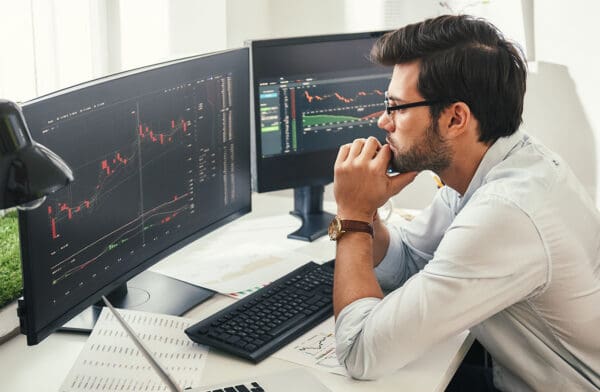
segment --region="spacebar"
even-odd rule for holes
[[[275,328],[270,331],[269,330],[269,335],[274,336],[274,337],[278,335],[282,332],[287,329],[292,325],[304,319],[307,316],[303,313],[298,313],[293,317]]]

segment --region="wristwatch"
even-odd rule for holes
[[[369,233],[373,238],[373,228],[372,224],[363,221],[349,220],[345,219],[341,219],[337,216],[335,216],[329,225],[328,232],[330,240],[334,241],[338,241],[342,237],[344,233],[349,232],[362,232]]]

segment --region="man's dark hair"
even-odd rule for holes
[[[513,134],[522,122],[523,101],[526,88],[526,78],[527,68],[522,51],[517,46],[505,39],[502,33],[492,24],[484,20],[465,15],[445,15],[406,26],[381,37],[372,48],[371,59],[385,65],[394,65],[420,60],[420,71],[417,88],[425,100],[435,100],[447,103],[433,105],[430,109],[433,119],[437,121],[442,111],[452,102],[461,101],[467,104],[479,123],[479,142],[490,143],[501,137]]]

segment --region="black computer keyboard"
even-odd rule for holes
[[[312,262],[307,263],[253,294],[242,299],[186,329],[185,333],[195,342],[213,347],[252,361],[258,362],[328,318],[333,314],[332,294],[333,278],[333,260],[322,265]]]

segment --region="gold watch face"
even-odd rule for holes
[[[328,228],[328,232],[330,240],[334,241],[338,240],[343,233],[341,229],[341,221],[337,216],[332,219],[332,220]]]

